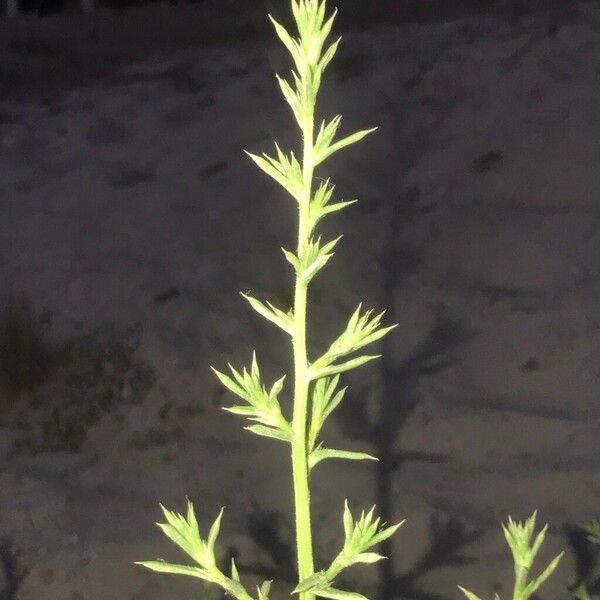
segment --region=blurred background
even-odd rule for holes
[[[287,309],[293,280],[279,249],[294,245],[295,207],[241,152],[271,152],[273,138],[287,148],[298,145],[298,134],[273,76],[290,72],[289,59],[275,39],[265,13],[290,26],[288,1],[213,1],[150,3],[125,0],[6,0],[0,6],[0,600],[166,600],[221,597],[198,583],[141,571],[132,562],[147,559],[185,560],[157,530],[158,502],[182,511],[189,496],[204,527],[226,506],[218,553],[225,566],[233,556],[247,582],[276,578],[273,598],[285,595],[296,576],[288,449],[244,432],[242,421],[220,410],[231,401],[208,367],[243,366],[255,348],[267,383],[289,370],[290,351],[280,334],[254,315],[237,293],[243,290]],[[318,565],[325,565],[341,546],[343,498],[357,511],[376,503],[385,521],[408,520],[383,551],[391,560],[350,572],[341,583],[374,599],[446,600],[459,597],[458,583],[485,597],[511,595],[513,567],[499,524],[509,515],[522,520],[538,509],[538,524],[551,523],[537,570],[563,548],[566,557],[537,598],[554,600],[599,594],[598,550],[580,527],[600,515],[600,10],[598,2],[538,0],[338,1],[337,32],[345,36],[321,90],[318,119],[343,114],[343,133],[377,124],[377,134],[331,159],[317,175],[331,177],[341,198],[359,198],[359,203],[323,223],[325,237],[344,235],[338,252],[310,290],[310,356],[327,347],[358,303],[387,311],[386,320],[401,324],[381,345],[382,358],[347,377],[348,395],[324,432],[328,445],[374,453],[380,463],[326,463],[315,469],[313,511]],[[283,391],[283,412],[289,411],[289,388]]]

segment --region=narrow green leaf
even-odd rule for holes
[[[295,270],[297,273],[301,268],[301,263],[299,259],[294,253],[289,251],[284,248],[282,248],[282,250],[286,259],[292,266]]]
[[[273,158],[264,153],[262,157],[256,155],[247,151],[244,152],[257,164],[257,166],[276,181],[285,189],[298,201],[300,200],[303,186],[299,165],[292,152],[290,158],[284,157],[279,160]],[[277,147],[278,153],[281,151]]]
[[[224,512],[224,508],[221,508],[220,512],[210,528],[206,544],[210,555],[214,555],[214,549],[215,545],[220,529],[222,518]]]
[[[303,0],[296,2],[296,0],[292,0],[292,8],[294,16],[298,29],[299,34],[303,39],[307,30],[307,26],[308,22],[306,9]]]
[[[335,19],[337,15],[337,8],[334,8],[333,12],[329,19],[323,25],[320,29],[320,36],[323,41],[328,37],[330,33]],[[323,10],[325,7],[325,3],[323,3]]]
[[[354,526],[354,520],[349,507],[347,499],[345,501],[343,517],[343,521],[345,537],[346,540],[349,540],[352,534]]]
[[[174,525],[161,523],[157,523],[157,525],[168,538],[185,552],[192,558],[198,562],[202,559],[202,548],[201,541],[192,539],[189,537],[180,524]]]
[[[301,98],[298,95],[291,87],[287,81],[276,74],[276,77],[284,97],[291,108],[297,123],[302,128],[304,124],[303,115],[303,110]]]
[[[375,505],[368,512],[362,511],[359,519],[354,521],[346,500],[344,510],[343,520],[344,528],[344,545],[341,551],[326,571],[329,581],[333,581],[341,571],[357,563],[370,563],[379,561],[384,557],[375,552],[368,551],[374,546],[387,539],[401,526],[403,522],[389,527],[381,527],[381,518],[374,516]]]
[[[268,302],[264,303],[249,295],[242,293],[240,294],[248,301],[252,308],[262,316],[282,329],[291,335],[293,331],[293,319],[290,312],[286,313],[272,305],[272,304]]]
[[[341,358],[353,353],[367,345],[379,340],[397,326],[381,327],[381,319],[385,311],[373,316],[373,310],[368,310],[361,314],[362,305],[359,305],[350,318],[344,331],[334,341],[323,355],[311,365],[311,376],[317,375],[324,376],[344,371],[364,363],[376,357],[361,357],[336,365],[331,365]]]
[[[320,237],[315,240],[309,239],[306,244],[301,250],[301,255],[298,256],[284,249],[282,249],[286,258],[294,268],[298,278],[301,278],[304,283],[307,283],[322,269],[333,254],[331,251],[343,236],[339,236],[321,246]]]
[[[234,382],[230,377],[219,371],[216,368],[212,367],[211,368],[218,378],[221,383],[228,389],[236,395],[243,399],[248,401],[249,397],[245,390],[239,385]]]
[[[240,387],[245,391],[249,387],[251,383],[250,379],[251,379],[245,367],[243,369],[241,374],[228,362],[228,366],[235,380]],[[253,357],[254,359],[254,352]]]
[[[185,523],[181,516],[174,512],[169,510],[161,503],[159,505],[168,524],[170,526],[177,530],[181,527],[182,523]]]
[[[376,342],[382,338],[398,326],[397,323],[393,325],[381,328],[374,332],[370,335],[363,338],[361,342],[361,346],[367,345]]]
[[[320,61],[319,66],[321,73],[323,73],[328,65],[336,54],[339,44],[342,38],[340,36],[333,42],[323,54]]]
[[[330,205],[331,198],[335,189],[334,185],[330,183],[330,178],[321,183],[314,193],[309,205],[309,221],[310,225],[309,230],[312,231],[321,219],[328,214],[341,210],[354,203],[357,200],[339,201]]]
[[[543,528],[537,535],[533,544],[530,550],[531,561],[532,563],[536,556],[542,544],[543,544],[548,527],[547,523]]]
[[[334,254],[330,254],[322,253],[309,265],[301,271],[300,276],[305,282],[309,282],[327,263]]]
[[[315,157],[315,164],[317,165],[321,163],[333,154],[344,148],[361,140],[369,134],[377,130],[377,127],[356,132],[332,144],[325,150]]]
[[[239,572],[235,563],[235,561],[234,557],[232,557],[231,562],[231,577],[233,581],[240,582],[240,579]]]
[[[404,520],[394,525],[385,528],[373,536],[372,540],[372,545],[378,544],[393,536],[400,527],[404,524],[405,520]]]
[[[381,357],[381,355],[364,355],[345,362],[318,369],[311,368],[310,366],[308,375],[311,380],[329,376],[344,372],[356,368]]]
[[[229,407],[223,407],[224,410],[232,414],[243,416],[254,422],[258,423],[268,428],[279,430],[287,437],[290,431],[290,426],[280,413],[278,402],[276,407],[266,407],[262,408],[237,406]]]
[[[276,401],[280,392],[283,388],[284,382],[286,378],[286,375],[283,375],[280,379],[276,380],[269,392],[269,397],[272,401]]]
[[[317,587],[322,587],[327,586],[329,582],[326,573],[323,571],[319,571],[315,573],[299,582],[292,592],[293,594],[307,592],[312,590]]]
[[[248,417],[256,415],[256,408],[250,405],[248,406],[241,406],[237,405],[230,407],[223,407],[223,410],[235,415],[244,416]]]
[[[245,367],[241,374],[230,365],[231,372],[236,381],[234,382],[226,376],[213,369],[218,374],[221,381],[230,389],[247,402],[249,406],[237,405],[223,408],[228,412],[243,416],[259,424],[267,429],[280,430],[279,436],[289,437],[290,425],[282,415],[278,395],[282,389],[285,376],[277,380],[268,392],[262,382],[259,368],[255,353],[253,353],[252,365],[249,373]],[[259,428],[254,432],[261,432],[260,435],[264,435],[264,431]],[[269,437],[276,436],[272,433]]]
[[[341,235],[327,243],[323,246],[321,247],[320,252],[325,254],[329,254],[333,248],[337,245],[338,242],[342,239],[343,235]]]
[[[273,165],[270,161],[265,158],[259,156],[244,150],[244,151],[257,165],[261,169],[267,174],[274,179],[287,190],[289,191],[290,183],[284,175],[277,169]]]
[[[336,115],[326,126],[324,121],[323,121],[318,132],[314,146],[314,154],[318,157],[326,153],[327,150],[331,144],[336,133],[341,123],[342,118],[341,115]]]
[[[327,378],[319,379],[315,384],[312,391],[311,414],[311,420],[309,429],[308,446],[311,451],[315,448],[316,442],[320,431],[323,426],[326,419],[329,415],[339,404],[343,398],[346,388],[341,389],[336,393],[336,389],[339,382],[339,375],[333,378]]]
[[[457,586],[469,600],[481,600],[477,595],[470,591],[464,588],[459,585],[460,586]]]
[[[537,578],[529,583],[525,588],[524,593],[526,599],[530,596],[547,580],[557,567],[565,552],[562,552],[558,555],[557,555]]]
[[[292,14],[293,12],[294,19],[297,25],[298,25],[300,18],[300,10],[298,2],[298,0],[291,0]]]
[[[187,523],[190,529],[191,535],[196,537],[197,539],[201,539],[200,531],[199,527],[195,513],[194,507],[192,502],[188,498],[187,503]]]
[[[316,32],[318,31],[322,33],[323,29],[323,24],[325,13],[326,3],[322,1],[321,5],[317,0],[317,6],[316,4],[317,9],[313,26],[313,30]]]
[[[356,555],[355,560],[356,563],[361,563],[370,564],[378,562],[382,560],[386,559],[386,557],[376,553],[370,552],[365,553],[360,553]]]
[[[359,201],[355,199],[348,201],[343,201],[328,205],[323,210],[323,214],[327,214],[339,211]]]
[[[337,589],[330,587],[325,588],[312,589],[312,592],[318,596],[331,599],[332,600],[368,600],[365,596],[359,593],[355,592],[350,592]]]
[[[348,451],[325,448],[317,448],[309,455],[309,467],[311,469],[323,460],[328,459],[364,460],[372,460],[376,461],[379,460],[375,457],[363,452]]]
[[[258,435],[275,439],[287,442],[291,442],[291,435],[289,431],[284,431],[270,427],[268,427],[261,425],[254,425],[243,428],[254,433]]]
[[[326,418],[335,410],[342,400],[348,387],[345,387],[338,391],[331,399],[324,408],[323,413],[323,417]]]
[[[269,600],[269,595],[272,581],[268,580],[269,581],[264,581],[262,585],[259,587],[257,586],[258,595],[258,599],[261,600]]]
[[[306,254],[303,258],[300,272],[298,274],[305,282],[309,282],[325,265],[333,255],[332,250],[343,237],[341,234],[340,236],[328,242],[322,246],[320,244],[320,238],[315,242],[310,242]]]
[[[156,572],[167,573],[190,576],[205,580],[213,583],[214,579],[206,569],[177,564],[173,564],[160,560],[154,561],[143,561],[134,563]]]
[[[225,577],[216,582],[223,588],[226,593],[230,595],[239,600],[252,600],[252,598],[247,592],[243,586],[239,581]]]
[[[288,50],[297,64],[300,59],[301,49],[297,41],[293,39],[285,28],[279,23],[269,14],[268,17],[274,25],[277,35]]]

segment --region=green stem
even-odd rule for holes
[[[528,570],[524,567],[520,566],[515,569],[515,582],[513,594],[513,600],[527,600],[524,596],[523,591],[526,585],[527,581]]]
[[[314,573],[310,503],[308,456],[309,449],[307,445],[308,396],[309,386],[306,340],[307,283],[297,274],[295,287],[293,347],[294,357],[294,404],[292,426],[293,431],[292,444],[292,459],[295,511],[298,573],[300,582]],[[302,255],[310,234],[308,217],[314,168],[313,149],[313,139],[314,119],[312,109],[307,116],[306,124],[303,130],[304,145],[303,158],[303,171],[304,193],[299,205],[298,256]],[[309,593],[300,593],[300,600],[313,600],[314,595]]]

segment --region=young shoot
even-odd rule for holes
[[[510,516],[507,524],[501,524],[504,535],[513,557],[515,577],[512,600],[528,600],[550,576],[558,565],[564,553],[562,552],[553,559],[544,570],[531,580],[529,576],[536,556],[544,541],[548,525],[546,525],[534,536],[536,517],[536,511],[532,516],[523,523],[513,521]],[[481,600],[476,594],[458,585],[468,600]],[[496,600],[500,599],[496,593]]]

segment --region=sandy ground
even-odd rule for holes
[[[497,523],[509,514],[522,519],[535,510],[551,525],[542,559],[568,547],[568,527],[598,515],[600,504],[600,262],[600,175],[600,9],[583,3],[562,19],[550,12],[511,19],[491,15],[429,23],[378,24],[348,33],[322,94],[322,114],[342,113],[346,129],[378,124],[377,136],[331,161],[328,169],[342,196],[360,198],[358,205],[325,225],[326,234],[346,234],[335,259],[312,292],[311,349],[314,354],[332,338],[358,302],[390,309],[388,317],[401,325],[383,346],[385,360],[348,378],[352,390],[325,433],[329,443],[377,453],[380,465],[326,463],[314,477],[314,512],[320,565],[339,548],[343,497],[358,509],[377,501],[388,520],[407,518],[384,567],[354,571],[345,581],[374,598],[459,598],[458,582],[485,596],[509,596],[513,569]],[[227,505],[220,548],[223,559],[236,555],[244,577],[292,578],[289,463],[283,448],[243,432],[240,421],[218,409],[229,402],[208,367],[245,363],[255,347],[268,380],[288,369],[289,351],[279,334],[255,318],[236,292],[248,290],[284,305],[289,302],[291,278],[277,248],[293,243],[294,207],[247,160],[240,150],[268,151],[274,136],[286,145],[295,141],[293,125],[273,83],[273,70],[286,71],[286,57],[275,44],[250,40],[202,46],[172,47],[112,66],[102,79],[74,77],[67,90],[16,87],[0,101],[0,267],[2,306],[0,449],[0,592],[6,600],[182,599],[212,596],[192,582],[146,573],[131,565],[136,559],[179,557],[152,524],[159,516],[157,501],[182,509],[186,495],[195,501],[203,524]],[[564,600],[576,566],[571,552],[539,597]]]

